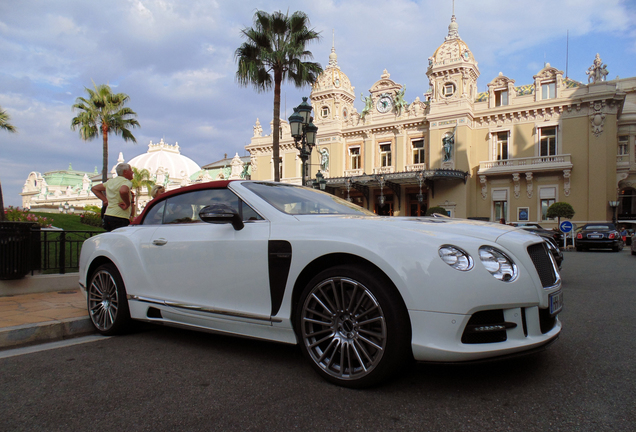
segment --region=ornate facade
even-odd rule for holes
[[[328,191],[381,214],[407,216],[422,215],[430,207],[442,207],[453,217],[512,222],[537,221],[554,228],[556,221],[546,219],[546,210],[553,202],[564,201],[570,203],[576,212],[573,222],[606,221],[614,216],[608,202],[619,200],[618,219],[636,219],[636,77],[606,81],[607,69],[598,55],[588,71],[589,83],[583,84],[564,77],[563,72],[547,64],[533,78],[532,84],[517,86],[515,80],[500,73],[489,82],[487,92],[477,93],[478,64],[467,44],[460,37],[454,15],[445,40],[428,60],[429,92],[409,103],[404,100],[405,86],[394,81],[386,70],[363,98],[364,108],[359,114],[354,106],[355,90],[347,76],[339,68],[334,47],[324,71],[313,86],[310,97],[314,112],[314,124],[319,127],[317,143],[311,157],[311,177],[320,170],[326,179]],[[264,136],[258,120],[251,143],[245,148],[251,153],[252,180],[273,180],[272,136]],[[287,124],[281,119],[281,181],[301,183],[301,163]]]

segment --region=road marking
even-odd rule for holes
[[[48,350],[66,347],[86,343],[94,342],[108,339],[111,336],[93,335],[80,337],[59,341],[25,347],[12,349],[4,351],[0,351],[0,359],[28,354]]]

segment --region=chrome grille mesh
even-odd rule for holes
[[[550,258],[550,253],[546,245],[542,242],[529,246],[527,249],[540,278],[543,288],[554,286],[557,281],[558,277],[552,261]]]

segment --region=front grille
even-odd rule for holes
[[[529,246],[527,249],[530,256],[534,264],[540,278],[543,287],[552,287],[557,281],[557,274],[551,259],[549,250],[545,244],[542,242]]]
[[[493,331],[479,331],[475,329],[477,328],[489,326],[505,326],[503,310],[499,309],[497,310],[490,310],[477,312],[472,315],[463,333],[461,341],[466,344],[471,344],[492,343],[507,341],[507,334],[505,329]]]

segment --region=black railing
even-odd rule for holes
[[[39,269],[41,260],[40,251],[40,228],[36,223],[30,222],[8,221],[2,221],[0,224],[0,280],[11,279],[18,279],[23,277],[28,273],[33,271]]]
[[[41,234],[41,269],[44,273],[53,270],[62,274],[70,270],[78,271],[79,266],[79,259],[82,245],[85,240],[100,233],[99,231],[53,231],[43,230]]]

